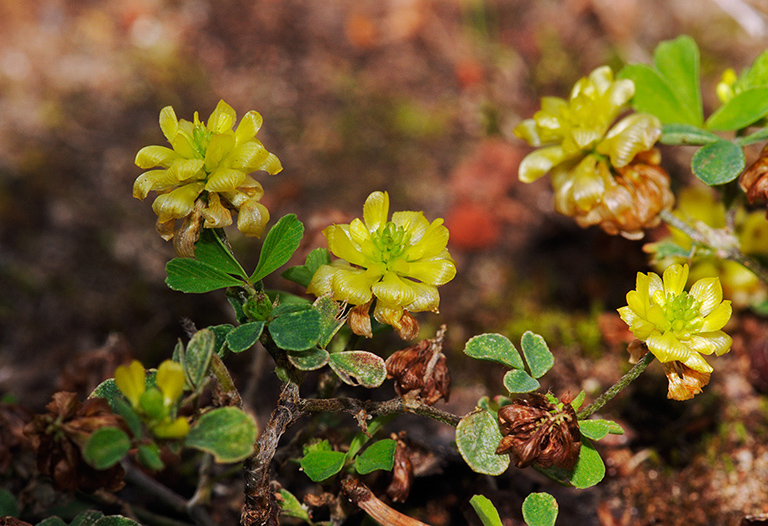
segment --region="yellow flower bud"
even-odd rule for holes
[[[158,367],[156,377],[156,384],[162,393],[164,405],[167,407],[174,406],[184,391],[185,381],[184,369],[180,363],[170,360],[166,360]]]
[[[139,407],[141,397],[146,388],[145,379],[145,369],[139,361],[134,360],[127,366],[118,366],[115,371],[115,383],[126,398],[134,408]]]

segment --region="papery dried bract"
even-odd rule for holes
[[[400,397],[418,397],[427,405],[432,405],[442,398],[447,401],[450,394],[450,374],[446,364],[446,358],[442,351],[442,345],[446,326],[442,326],[434,339],[427,339],[414,346],[397,351],[386,360],[387,377],[395,379],[395,390]]]
[[[664,372],[668,379],[668,391],[667,398],[680,401],[687,400],[702,392],[702,388],[708,384],[710,379],[710,373],[704,373],[693,369],[677,361],[663,364]]]

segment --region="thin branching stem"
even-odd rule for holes
[[[643,358],[636,364],[610,388],[587,407],[577,413],[577,418],[581,420],[585,419],[603,407],[609,401],[617,395],[641,374],[653,360],[654,356],[651,352],[647,352]]]
[[[716,255],[722,259],[733,261],[740,264],[749,270],[762,281],[768,285],[768,270],[763,267],[758,261],[751,257],[742,253],[736,244],[729,244],[719,243],[717,239],[712,239],[711,234],[718,231],[702,225],[695,226],[677,217],[667,210],[663,210],[658,214],[664,222],[686,234],[694,243],[700,245],[710,248],[715,251]],[[703,227],[707,227],[705,232]]]

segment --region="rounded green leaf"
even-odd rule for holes
[[[137,522],[124,516],[114,515],[112,516],[106,516],[99,519],[96,522],[92,523],[92,526],[142,526]],[[70,526],[74,526],[73,522]],[[82,526],[86,526],[85,524]]]
[[[83,457],[86,462],[98,470],[102,470],[107,469],[113,466],[125,457],[131,447],[131,443],[130,439],[126,433],[120,429],[115,427],[105,427],[97,430],[90,436],[83,449]]]
[[[299,370],[308,371],[319,369],[328,363],[330,355],[325,349],[315,348],[306,351],[288,351],[287,354],[289,362]]]
[[[138,446],[137,457],[141,464],[151,470],[156,471],[162,470],[164,468],[164,464],[161,459],[158,446],[154,442],[147,444],[142,444]]]
[[[322,332],[322,325],[321,314],[310,305],[295,305],[296,309],[276,316],[268,325],[268,329],[276,345],[281,349],[295,351],[307,350],[315,346]]]
[[[593,486],[600,482],[605,476],[605,466],[599,454],[590,441],[586,438],[582,437],[582,444],[578,461],[570,478],[570,482],[574,487],[582,489]]]
[[[226,341],[227,345],[232,352],[237,353],[247,350],[254,345],[261,335],[265,324],[264,320],[255,322],[250,322],[239,326],[228,333],[226,337]]]
[[[484,526],[504,526],[497,510],[491,501],[483,495],[474,495],[469,501]]]
[[[220,407],[212,410],[204,414],[191,428],[185,439],[185,445],[194,448],[211,453],[217,462],[237,462],[246,458],[253,452],[253,446],[257,433],[257,426],[251,417],[238,408],[232,407]]]
[[[16,500],[15,496],[9,491],[0,487],[0,517],[4,517],[8,516],[15,517],[18,515],[19,509]]]
[[[502,438],[497,421],[491,413],[485,410],[479,410],[468,415],[461,419],[456,430],[456,442],[460,453],[472,470],[476,472],[495,476],[504,472],[508,467],[510,463],[509,455],[499,455],[495,453]]]
[[[510,340],[501,334],[491,333],[476,336],[467,341],[464,351],[464,353],[473,358],[493,361],[515,369],[523,369],[524,365],[522,359],[519,354],[514,345]]]
[[[291,517],[302,519],[310,523],[311,518],[308,513],[307,510],[293,494],[286,490],[281,488],[280,490],[281,500],[278,501],[281,509],[281,514]]]
[[[95,510],[86,510],[76,515],[70,524],[70,526],[92,526],[100,520],[104,518],[104,516],[102,512]]]
[[[691,163],[692,169],[695,175],[706,184],[711,185],[723,184],[732,181],[741,173],[745,166],[745,157],[741,147],[727,140],[720,140],[703,147],[694,154]]]
[[[188,344],[185,352],[181,353],[182,363],[187,380],[190,386],[194,388],[200,386],[206,377],[215,346],[216,342],[216,334],[212,331],[206,328],[198,331],[193,335]]]
[[[318,451],[316,450],[309,453],[304,456],[300,463],[302,469],[313,482],[320,482],[325,480],[339,472],[343,467],[346,460],[346,453],[335,451]]]
[[[747,127],[768,114],[768,85],[745,90],[735,96],[711,115],[706,124],[708,129],[719,131],[737,130]]]
[[[36,526],[67,526],[67,523],[57,516],[52,516],[54,517],[49,517],[39,522]]]
[[[329,358],[329,365],[342,381],[353,386],[360,385],[364,387],[371,388],[380,386],[386,378],[387,373],[385,363],[383,359],[377,355],[366,351],[346,351],[331,354]]]
[[[623,434],[623,429],[616,422],[600,419],[592,419],[588,420],[583,420],[579,421],[579,428],[582,435],[592,440],[599,440],[610,434]]]
[[[393,469],[394,463],[394,456],[397,443],[394,439],[384,439],[373,443],[364,450],[362,454],[358,455],[355,460],[355,469],[359,474],[364,475],[376,470],[384,470],[389,471]]]
[[[554,497],[550,494],[541,492],[542,493],[533,493],[529,494],[524,501],[522,507],[523,518],[528,526],[554,526],[559,510],[558,504]]]
[[[540,387],[539,382],[526,373],[524,370],[518,369],[514,369],[507,372],[504,377],[503,380],[504,385],[511,394],[532,392]]]
[[[521,341],[521,347],[531,374],[532,378],[539,378],[545,374],[554,364],[554,357],[550,351],[543,337],[530,331],[528,331],[523,334]]]

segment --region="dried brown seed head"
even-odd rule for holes
[[[395,390],[399,396],[419,398],[428,405],[432,405],[442,398],[448,400],[450,393],[450,375],[442,349],[445,330],[443,325],[434,338],[423,340],[416,345],[397,351],[386,360],[387,376],[395,380]]]

